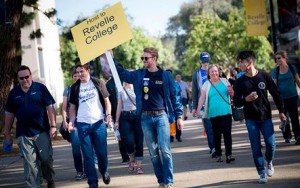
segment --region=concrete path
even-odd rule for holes
[[[226,164],[225,159],[223,163],[217,163],[215,159],[210,158],[209,152],[206,139],[203,135],[203,127],[199,120],[190,117],[185,123],[185,127],[182,138],[183,142],[176,142],[172,143],[172,149],[174,165],[174,177],[175,181],[174,186],[182,188],[187,187],[247,187],[270,187],[274,188],[279,187],[300,187],[300,145],[294,145],[294,141],[290,144],[285,144],[278,126],[279,122],[278,116],[274,115],[274,126],[276,133],[276,137],[277,149],[274,163],[275,169],[275,173],[273,177],[268,179],[268,183],[263,185],[258,184],[258,176],[253,161],[246,129],[244,124],[237,122],[233,122],[233,154],[236,159],[234,163]],[[144,174],[140,175],[128,173],[127,166],[122,165],[117,143],[114,138],[113,133],[108,131],[109,159],[109,171],[111,175],[111,183],[107,186],[99,179],[99,187],[125,188],[140,187],[154,188],[158,186],[153,171],[146,145],[144,148],[144,161],[143,166]],[[70,144],[64,141],[54,141],[54,163],[56,174],[56,183],[57,187],[72,188],[88,187],[85,180],[75,181],[74,179],[75,173]],[[23,169],[22,160],[17,156],[0,159],[0,187],[11,187],[18,188],[25,187],[23,176]],[[47,187],[45,182],[41,187]]]

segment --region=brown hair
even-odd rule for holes
[[[77,69],[79,67],[84,68],[86,70],[90,70],[90,66],[89,63],[83,64],[82,66],[81,62],[79,62],[75,65],[75,69]]]
[[[158,53],[157,49],[152,47],[147,47],[149,48],[144,48],[144,51],[142,52],[149,53],[153,56],[151,57],[156,57],[156,61],[157,61],[159,56]]]
[[[283,50],[281,50],[277,51],[274,55],[274,59],[276,55],[279,55],[287,60],[288,58],[287,52]]]

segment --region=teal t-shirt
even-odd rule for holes
[[[215,89],[212,85],[208,93],[208,118],[209,118],[226,115],[231,114],[232,114],[229,98],[228,100],[228,90],[226,86],[223,82],[220,81],[217,85],[214,86],[216,87]],[[217,89],[220,93],[220,94],[215,90]],[[221,94],[223,97],[223,98],[219,95]],[[227,102],[224,101],[226,100]]]
[[[294,77],[292,74],[291,70],[288,70],[287,73],[283,74],[279,74],[278,77],[278,84],[277,82],[278,91],[279,91],[282,98],[285,99],[297,96],[298,95],[297,92],[296,83],[295,85]],[[272,78],[276,80],[277,78],[276,72],[276,68],[275,67],[272,71]],[[296,73],[297,72],[294,66],[292,64],[292,66]]]

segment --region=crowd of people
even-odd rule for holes
[[[221,145],[223,136],[225,148],[225,163],[235,162],[235,158],[232,152],[232,102],[235,106],[244,108],[245,124],[247,128],[254,162],[259,178],[259,183],[267,183],[267,177],[271,177],[274,173],[273,161],[276,149],[274,127],[271,114],[271,106],[267,96],[269,91],[278,109],[280,119],[282,123],[282,131],[286,144],[291,142],[293,132],[296,144],[300,144],[300,135],[297,85],[300,89],[300,79],[294,66],[288,63],[288,57],[285,51],[276,52],[274,56],[276,66],[270,75],[264,71],[256,69],[256,54],[250,50],[240,51],[237,55],[239,67],[230,68],[230,78],[227,79],[218,64],[210,64],[211,58],[209,53],[205,51],[201,52],[199,59],[200,67],[191,76],[191,86],[183,80],[180,74],[173,78],[170,72],[158,66],[159,53],[156,48],[149,47],[144,49],[141,58],[145,68],[134,70],[125,70],[114,57],[117,72],[123,84],[122,90],[118,92],[107,62],[107,58],[105,54],[100,55],[103,76],[106,82],[92,76],[89,64],[77,63],[72,72],[73,84],[65,88],[63,95],[62,117],[63,117],[62,127],[70,133],[70,140],[76,173],[75,180],[86,178],[90,188],[99,187],[97,171],[98,169],[105,184],[109,184],[111,179],[109,173],[108,160],[107,127],[113,126],[120,131],[119,147],[123,165],[127,164],[129,173],[143,174],[143,141],[146,143],[159,188],[169,188],[174,187],[173,163],[172,157],[171,144],[174,140],[174,135],[170,135],[170,124],[174,123],[176,127],[176,138],[178,142],[182,142],[182,130],[184,126],[184,120],[188,119],[188,109],[193,116],[201,119],[206,135],[210,155],[218,162],[223,162]],[[25,181],[28,187],[40,187],[40,183],[45,179],[49,188],[55,187],[55,172],[53,166],[53,154],[51,140],[57,135],[54,100],[47,88],[42,84],[33,81],[31,72],[29,67],[22,65],[17,71],[19,84],[10,91],[6,106],[6,111],[4,135],[7,142],[11,142],[11,130],[15,118],[17,119],[16,130],[20,152],[23,157]],[[261,134],[266,148],[265,157],[262,153]],[[292,132],[290,126],[290,121],[292,125]]]

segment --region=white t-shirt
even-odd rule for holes
[[[99,95],[95,86],[92,81],[93,80],[89,80],[89,82],[85,83],[80,83],[79,99],[79,103],[77,115],[77,122],[92,124],[104,118],[103,111],[104,113],[103,108],[100,102]]]

